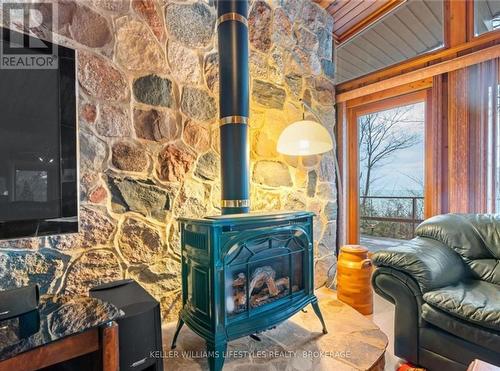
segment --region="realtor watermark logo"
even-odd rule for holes
[[[27,32],[38,28],[43,25],[47,28],[47,20],[53,22],[57,19],[56,14],[56,7],[50,3],[43,3],[43,12],[40,4],[17,0],[16,2],[2,2],[1,7],[1,23],[3,26],[0,30],[0,69],[58,69],[57,45],[52,44],[50,41],[46,41],[13,30],[19,29]],[[47,33],[51,36],[53,33]]]

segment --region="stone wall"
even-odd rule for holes
[[[4,242],[0,251],[0,284],[2,288],[38,282],[44,292],[85,294],[91,285],[124,277],[135,278],[162,302],[164,320],[173,320],[179,307],[181,290],[179,234],[176,216],[199,217],[220,212],[219,151],[217,118],[218,74],[214,7],[212,3],[185,1],[168,1],[91,0],[78,2],[59,1],[59,22],[52,28],[48,23],[32,31],[45,38],[54,33],[55,40],[78,50],[81,202],[81,234]],[[253,0],[249,16],[251,56],[251,198],[253,210],[308,209],[318,213],[315,223],[316,255],[316,286],[331,283],[335,270],[336,192],[333,154],[309,158],[287,158],[278,154],[275,149],[278,136],[288,124],[302,117],[300,98],[308,102],[321,117],[332,134],[335,120],[332,51],[332,19],[319,7],[308,0],[276,0],[268,2]]]

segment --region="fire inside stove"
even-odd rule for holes
[[[226,258],[226,312],[231,316],[256,309],[266,304],[288,297],[304,288],[303,277],[303,264],[304,252],[307,245],[307,238],[303,232],[297,231],[293,233],[286,233],[276,234],[235,244],[229,252]]]

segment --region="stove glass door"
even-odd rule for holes
[[[305,232],[299,228],[274,232],[261,236],[239,241],[230,248],[225,260],[225,287],[226,309],[229,319],[238,316],[248,317],[253,314],[262,312],[270,304],[279,301],[292,300],[294,296],[304,289],[305,255],[309,241]]]

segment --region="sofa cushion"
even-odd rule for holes
[[[466,280],[455,285],[446,287],[425,293],[423,296],[424,301],[428,304],[452,316],[491,330],[500,331],[500,286],[495,284],[479,280]]]
[[[490,350],[497,352],[499,351],[500,337],[500,332],[493,331],[450,315],[428,304],[424,304],[422,307],[422,316],[425,321],[453,335]]]
[[[433,217],[425,221],[417,228],[416,233],[419,236],[434,239],[441,242],[457,252],[463,259],[470,269],[470,273],[476,278],[493,283],[500,284],[500,214],[447,214]]]

